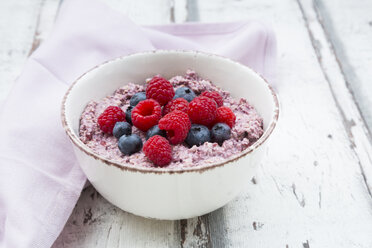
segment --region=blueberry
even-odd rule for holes
[[[126,121],[130,124],[132,125],[131,114],[132,111],[134,107],[132,106],[128,106],[128,107],[125,112]]]
[[[119,138],[124,135],[130,135],[132,133],[131,126],[128,122],[117,122],[114,127],[113,130],[113,135],[117,138]]]
[[[195,94],[190,88],[186,87],[180,87],[175,91],[175,95],[173,99],[179,98],[183,98],[190,102],[197,96]]]
[[[211,138],[209,129],[205,126],[197,124],[192,124],[191,129],[190,129],[185,141],[191,148],[194,145],[199,146],[206,142],[210,142]]]
[[[136,134],[133,134],[129,135],[125,135],[121,136],[118,142],[118,146],[120,151],[124,154],[126,155],[130,155],[134,153],[139,152],[142,148],[143,145],[142,142],[141,138]]]
[[[212,142],[216,142],[217,143],[221,146],[224,141],[230,139],[231,135],[231,129],[227,124],[223,123],[216,123],[211,130],[211,138]]]
[[[166,137],[166,131],[164,130],[159,129],[158,125],[156,125],[152,127],[147,131],[146,135],[146,139],[148,139],[153,136],[158,135],[165,137]]]
[[[130,104],[131,106],[135,106],[140,102],[146,99],[146,93],[144,92],[139,92],[135,94],[134,94],[130,100]]]

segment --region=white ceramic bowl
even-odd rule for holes
[[[205,214],[221,207],[234,198],[250,181],[254,174],[262,156],[266,142],[275,127],[279,112],[277,96],[263,78],[249,68],[231,60],[215,55],[189,51],[156,51],[135,54],[114,59],[97,66],[80,77],[68,90],[63,100],[62,107],[62,123],[73,144],[75,153],[81,167],[89,180],[101,195],[113,204],[128,212],[145,217],[171,220],[189,218]],[[265,131],[262,137],[250,147],[241,153],[225,161],[210,166],[176,169],[135,167],[110,161],[95,153],[83,143],[79,139],[78,135],[80,115],[88,102],[92,100],[98,100],[112,93],[118,88],[129,82],[143,84],[146,78],[159,74],[167,78],[177,75],[183,75],[187,69],[193,69],[202,77],[210,80],[218,86],[230,92],[233,97],[244,97],[252,104],[263,118]]]

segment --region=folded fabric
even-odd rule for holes
[[[8,98],[0,109],[0,247],[50,247],[61,232],[80,194],[86,179],[75,159],[71,145],[62,128],[60,118],[60,110],[62,98],[69,84],[86,71],[97,64],[116,57],[137,52],[158,49],[175,49],[198,50],[222,55],[246,64],[272,81],[275,56],[275,39],[271,30],[261,23],[251,21],[221,24],[188,24],[157,26],[138,26],[123,16],[96,0],[65,0],[62,6],[52,34],[30,57],[21,75],[15,84]]]

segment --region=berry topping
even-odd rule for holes
[[[153,136],[158,135],[163,136],[161,137],[166,137],[166,131],[159,129],[159,127],[160,126],[156,125],[152,127],[147,131],[146,136],[146,138],[147,140]]]
[[[127,122],[116,122],[116,123],[113,129],[113,135],[117,138],[119,138],[124,135],[130,135],[132,132],[131,125]]]
[[[212,99],[216,102],[218,107],[224,106],[223,105],[223,99],[221,95],[216,91],[208,92],[210,91],[206,91],[202,93],[201,96],[205,96]]]
[[[176,98],[178,99],[174,99],[167,103],[163,108],[163,115],[165,115],[175,110],[179,110],[183,112],[187,113],[189,108],[189,102],[183,98]]]
[[[174,111],[164,116],[159,122],[159,128],[166,131],[167,137],[169,140],[171,144],[178,144],[183,142],[187,136],[189,130],[191,126],[191,123],[187,114],[181,111],[177,110]]]
[[[223,106],[221,108],[220,106],[217,110],[216,116],[215,123],[225,123],[230,126],[231,129],[235,124],[236,118],[236,116],[235,115],[230,108]]]
[[[155,135],[145,142],[143,150],[145,154],[151,162],[153,162],[156,166],[163,167],[167,165],[171,162],[172,158],[172,148],[170,144],[167,139],[161,136],[157,135]]]
[[[142,131],[146,131],[145,132],[153,126],[156,125],[161,117],[161,107],[158,102],[152,99],[146,99],[146,100],[139,102],[136,107],[132,110],[131,118],[134,126],[135,126]]]
[[[227,124],[223,123],[216,123],[211,130],[211,138],[212,142],[216,142],[217,143],[221,146],[224,141],[230,139],[231,135],[231,129]]]
[[[217,106],[216,102],[213,100],[207,97],[203,96],[199,96],[190,102],[188,114],[192,122],[192,123],[199,124],[207,126],[211,126],[214,122],[216,114]]]
[[[193,145],[199,146],[206,142],[210,142],[211,140],[210,132],[208,128],[205,126],[197,124],[192,124],[192,125],[185,141],[189,146],[190,147],[195,146]]]
[[[146,93],[144,92],[139,92],[135,94],[134,94],[130,100],[130,104],[131,106],[135,106],[140,102],[146,99]]]
[[[179,87],[175,92],[174,100],[175,99],[179,98],[183,98],[185,99],[189,102],[191,102],[196,96],[195,94],[190,88],[186,87]]]
[[[125,112],[126,117],[126,121],[130,124],[133,125],[131,117],[131,114],[134,107],[132,106],[128,106]]]
[[[171,83],[162,77],[156,76],[150,80],[146,89],[146,97],[149,99],[153,99],[157,101],[162,106],[169,102],[174,96],[175,95],[173,87]]]
[[[108,106],[104,111],[98,118],[98,123],[100,128],[104,133],[111,134],[116,123],[117,122],[121,121],[125,121],[125,114],[122,109],[116,106]]]
[[[142,148],[143,145],[142,142],[141,138],[136,134],[132,134],[130,135],[124,135],[119,138],[118,143],[119,150],[124,154],[126,155],[130,155],[134,153],[139,152]]]

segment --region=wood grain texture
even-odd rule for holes
[[[298,3],[303,14],[305,23],[320,65],[326,80],[330,86],[332,92],[337,106],[342,117],[345,129],[347,132],[351,143],[351,147],[354,151],[360,166],[362,175],[367,188],[368,193],[372,198],[372,184],[370,180],[372,180],[372,148],[370,136],[367,126],[359,111],[358,107],[351,92],[348,87],[348,82],[346,76],[342,70],[342,65],[340,64],[336,54],[334,45],[325,29],[317,7],[310,0],[299,0]]]
[[[371,84],[372,72],[372,15],[372,1],[368,0],[348,1],[326,0],[315,0],[314,7],[318,14],[319,20],[325,29],[329,40],[332,44],[335,55],[348,86],[352,91],[370,130],[372,130],[372,88]]]

